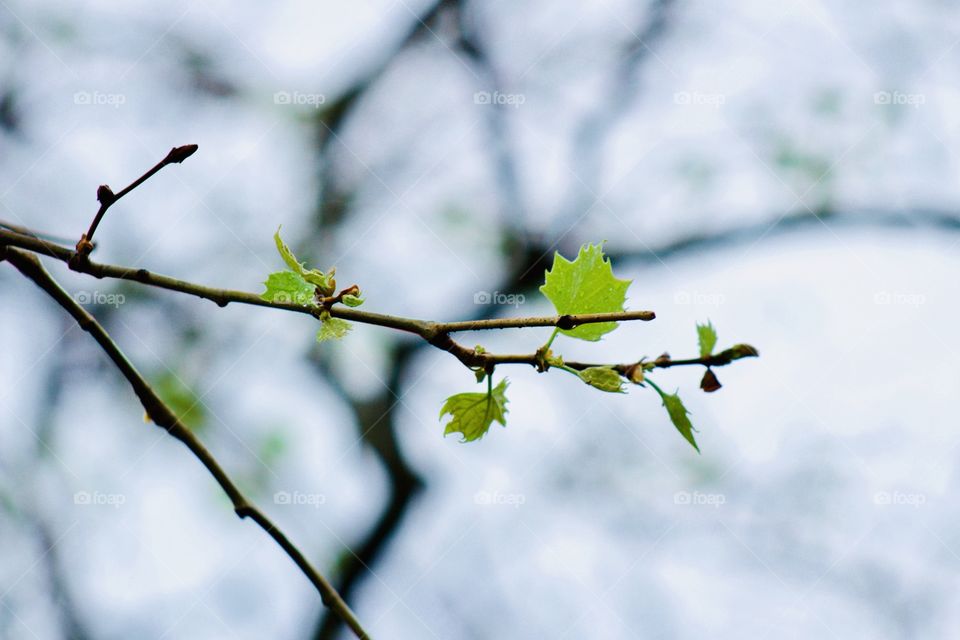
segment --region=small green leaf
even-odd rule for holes
[[[462,434],[462,442],[469,442],[484,437],[494,420],[506,427],[505,419],[507,399],[504,393],[509,383],[504,378],[499,384],[487,393],[462,393],[451,396],[446,400],[441,409],[440,418],[448,414],[452,415],[452,419],[446,424],[444,435],[457,432]]]
[[[697,324],[697,329],[699,345],[700,355],[703,359],[709,357],[712,353],[717,341],[717,335],[712,323],[708,320],[706,324]]]
[[[298,261],[293,253],[281,238],[279,230],[283,227],[278,227],[274,237],[275,242],[278,252],[286,264],[288,269],[302,276],[305,269],[303,264]]]
[[[662,394],[662,401],[667,410],[671,420],[674,425],[681,434],[699,453],[700,451],[693,435],[694,428],[688,417],[689,413],[683,404],[679,396],[676,394]]]
[[[320,316],[321,326],[317,334],[316,338],[318,342],[322,342],[333,339],[340,339],[346,336],[353,327],[350,323],[342,319],[332,317],[329,312],[323,311]]]
[[[274,236],[275,243],[278,251],[285,263],[292,272],[298,275],[304,280],[320,289],[321,293],[326,296],[331,295],[335,288],[335,281],[333,278],[335,270],[332,267],[327,275],[316,269],[307,269],[303,264],[299,262],[294,254],[285,243],[280,236],[280,226]]]
[[[363,304],[365,300],[359,296],[353,295],[344,295],[342,298],[342,302],[349,307],[358,307]]]
[[[315,287],[307,282],[299,275],[290,271],[281,271],[270,274],[265,282],[266,290],[260,297],[268,302],[298,304],[306,306],[314,302]]]
[[[556,252],[552,267],[545,275],[545,283],[539,289],[554,305],[559,315],[616,312],[624,311],[627,290],[632,281],[615,278],[610,261],[604,256],[601,245],[584,244],[581,248],[576,259],[571,262]],[[616,322],[586,324],[570,329],[561,329],[561,334],[588,341],[598,341],[605,334],[615,330],[618,326]]]
[[[587,384],[602,391],[614,393],[625,393],[621,377],[619,373],[610,367],[591,367],[578,372],[579,377]]]
[[[696,430],[693,426],[688,417],[689,413],[676,393],[672,394],[667,394],[658,386],[647,377],[646,381],[659,394],[671,420],[675,427],[686,440],[700,453],[699,448],[692,433]]]

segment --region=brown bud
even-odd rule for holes
[[[722,386],[715,374],[709,367],[707,369],[701,381],[700,387],[704,391],[708,393],[714,392],[721,388]]]
[[[165,163],[181,163],[198,150],[198,145],[194,144],[191,144],[173,148],[165,159]]]
[[[753,346],[746,344],[737,344],[727,350],[730,354],[731,359],[735,360],[748,357],[758,357],[759,355],[758,351]]]
[[[644,368],[642,363],[636,363],[629,366],[624,373],[625,377],[635,384],[641,385],[644,380]]]
[[[102,205],[107,206],[113,202],[116,198],[115,194],[109,186],[104,184],[99,186],[97,190],[97,199]]]

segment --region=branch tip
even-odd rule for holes
[[[196,152],[198,149],[198,144],[189,144],[178,147],[174,147],[168,154],[164,161],[165,164],[176,163],[181,163]]]

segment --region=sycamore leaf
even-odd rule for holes
[[[348,332],[352,329],[352,325],[348,322],[342,319],[332,317],[329,312],[323,311],[320,316],[321,326],[316,336],[317,342],[322,342],[333,339],[340,339],[346,336]]]
[[[290,271],[282,271],[270,274],[265,282],[266,290],[260,297],[268,302],[298,304],[306,306],[312,304],[314,300],[315,287],[307,282],[299,275]]]
[[[587,384],[602,391],[614,393],[625,393],[622,381],[620,374],[612,368],[608,367],[590,367],[578,372],[579,377]]]
[[[286,264],[288,269],[302,276],[305,269],[304,265],[299,262],[293,253],[281,238],[280,233],[281,226],[277,228],[274,237],[275,242],[278,252]]]
[[[699,345],[700,355],[703,358],[709,357],[712,353],[717,341],[717,335],[712,323],[708,320],[706,324],[697,324],[697,329]]]
[[[632,281],[614,277],[609,259],[605,258],[601,245],[584,244],[581,248],[576,259],[571,262],[556,252],[551,270],[545,273],[545,283],[539,289],[554,305],[558,315],[615,312],[624,311],[627,290]],[[598,341],[605,334],[617,328],[617,322],[607,322],[581,325],[572,329],[561,329],[561,334],[588,341]]]
[[[695,430],[688,417],[689,413],[676,393],[672,394],[666,394],[660,392],[663,404],[666,408],[669,416],[673,424],[683,437],[700,453],[700,451],[693,434]]]
[[[504,379],[488,393],[462,393],[451,396],[446,400],[441,409],[440,415],[441,421],[444,415],[450,414],[453,418],[446,424],[444,435],[457,432],[462,434],[462,442],[469,442],[484,437],[492,423],[496,421],[505,426],[506,405],[508,401],[505,395],[505,391],[508,385],[508,380]]]
[[[274,236],[275,243],[278,251],[287,266],[289,270],[298,275],[304,280],[320,289],[322,294],[328,296],[332,294],[335,288],[334,271],[332,267],[328,275],[316,269],[307,269],[303,264],[299,262],[294,254],[285,243],[280,236],[280,226]]]

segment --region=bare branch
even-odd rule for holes
[[[101,185],[97,191],[97,198],[100,203],[100,207],[95,216],[88,230],[81,238],[76,247],[78,255],[75,260],[82,261],[93,249],[92,239],[98,226],[108,209],[117,201],[154,175],[168,164],[181,163],[198,150],[198,145],[191,144],[172,148],[166,157],[125,188],[116,194],[106,185]]]
[[[250,518],[269,534],[308,578],[320,594],[324,604],[339,615],[359,639],[370,638],[349,607],[327,580],[312,566],[303,554],[268,517],[246,498],[211,453],[160,398],[95,318],[79,305],[45,270],[36,256],[8,246],[0,245],[0,258],[5,259],[50,296],[75,319],[80,327],[92,336],[130,384],[151,420],[185,445],[211,474],[232,502],[236,514],[241,518]]]

